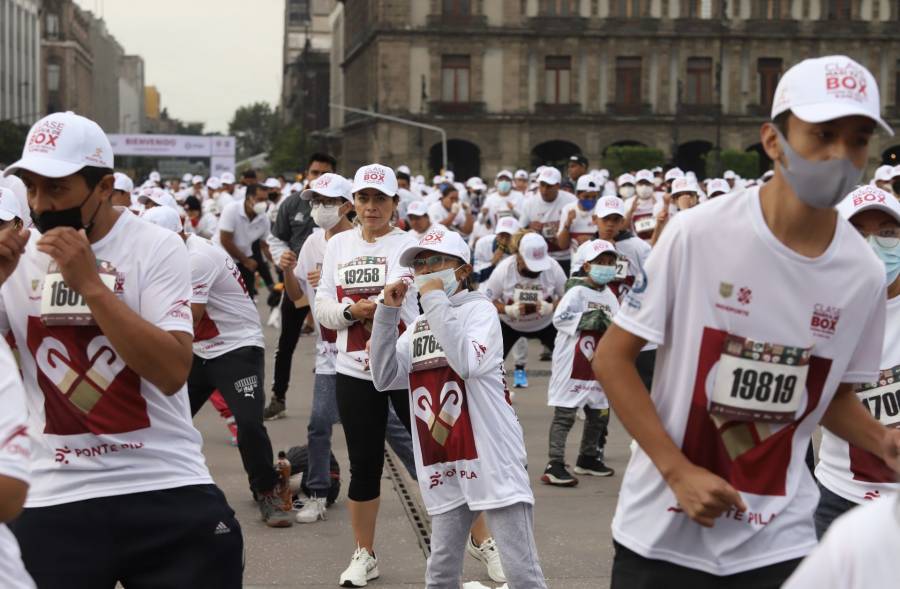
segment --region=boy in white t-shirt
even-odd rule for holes
[[[193,329],[189,303],[191,291],[187,248],[179,237],[110,204],[113,182],[113,151],[108,139],[96,123],[70,112],[52,114],[35,123],[27,137],[22,159],[4,172],[19,175],[27,186],[35,229],[25,233],[4,232],[0,240],[0,333],[11,332],[17,344],[25,385],[33,444],[32,480],[25,511],[11,526],[20,544],[26,567],[41,588],[113,587],[118,580],[127,585],[240,587],[243,567],[243,543],[239,524],[220,490],[212,482],[201,451],[201,436],[192,425],[185,383],[191,368]]]
[[[672,219],[594,355],[594,369],[617,415],[637,443],[625,473],[612,528],[616,550],[610,586],[634,588],[665,586],[778,588],[816,543],[812,516],[819,494],[803,460],[812,434],[818,423],[896,466],[900,434],[877,423],[855,397],[853,385],[875,381],[883,339],[885,312],[884,271],[865,241],[833,208],[859,180],[876,124],[890,130],[880,117],[877,82],[865,68],[845,56],[833,56],[802,61],[783,76],[776,91],[771,122],[762,125],[762,146],[776,163],[775,176],[767,185],[709,202]],[[652,395],[645,394],[633,361],[647,340],[659,344]]]

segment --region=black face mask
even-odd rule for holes
[[[519,270],[519,272],[523,277],[531,279],[535,279],[539,277],[540,276],[540,272],[535,272],[531,271],[526,268],[524,269]]]
[[[80,205],[66,209],[45,211],[41,213],[37,213],[33,210],[30,211],[31,218],[38,231],[43,234],[52,229],[58,227],[70,227],[76,230],[84,229],[88,235],[92,228],[95,217],[99,209],[99,203],[86,227],[82,220],[81,209],[93,193],[93,189]]]

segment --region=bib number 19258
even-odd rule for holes
[[[345,283],[348,285],[362,284],[367,285],[381,282],[380,267],[367,266],[369,267],[352,268],[345,271]]]

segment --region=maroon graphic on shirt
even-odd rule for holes
[[[320,325],[320,332],[322,341],[329,343],[335,343],[337,335],[336,331],[325,327]]]
[[[203,315],[195,328],[194,341],[198,342],[210,340],[220,335],[220,333],[215,322],[211,318],[205,310]]]
[[[864,482],[875,483],[897,483],[897,475],[881,458],[865,450],[850,444],[849,447],[850,469],[853,475],[853,479]]]
[[[439,367],[410,373],[410,386],[415,416],[415,426],[419,441],[424,466],[440,463],[477,459],[478,455],[468,408],[465,382],[447,365]]]
[[[708,403],[707,383],[711,382],[710,374],[720,358],[728,332],[705,327],[701,342],[696,379],[682,447],[683,452],[690,461],[720,476],[740,491],[761,495],[785,496],[787,473],[791,459],[793,437],[799,423],[817,408],[821,400],[826,379],[831,367],[831,360],[815,356],[810,357],[806,383],[807,399],[806,408],[798,419],[780,427],[773,424],[754,422],[721,420],[710,415],[707,407]]]
[[[44,326],[39,317],[29,316],[27,326],[27,346],[35,360],[38,385],[43,393],[46,418],[44,434],[71,435],[90,433],[97,435],[129,432],[149,427],[150,423],[146,403],[140,391],[140,377],[128,367],[111,346],[109,341],[96,326]]]
[[[600,332],[593,330],[581,331],[575,346],[572,368],[571,378],[577,380],[593,380],[595,377],[591,365],[591,361],[593,357],[596,345],[601,336]]]

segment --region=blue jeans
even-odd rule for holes
[[[836,519],[857,505],[857,504],[838,495],[832,492],[817,482],[820,493],[820,499],[814,514],[814,520],[817,538],[821,540],[827,530],[834,521]]]

